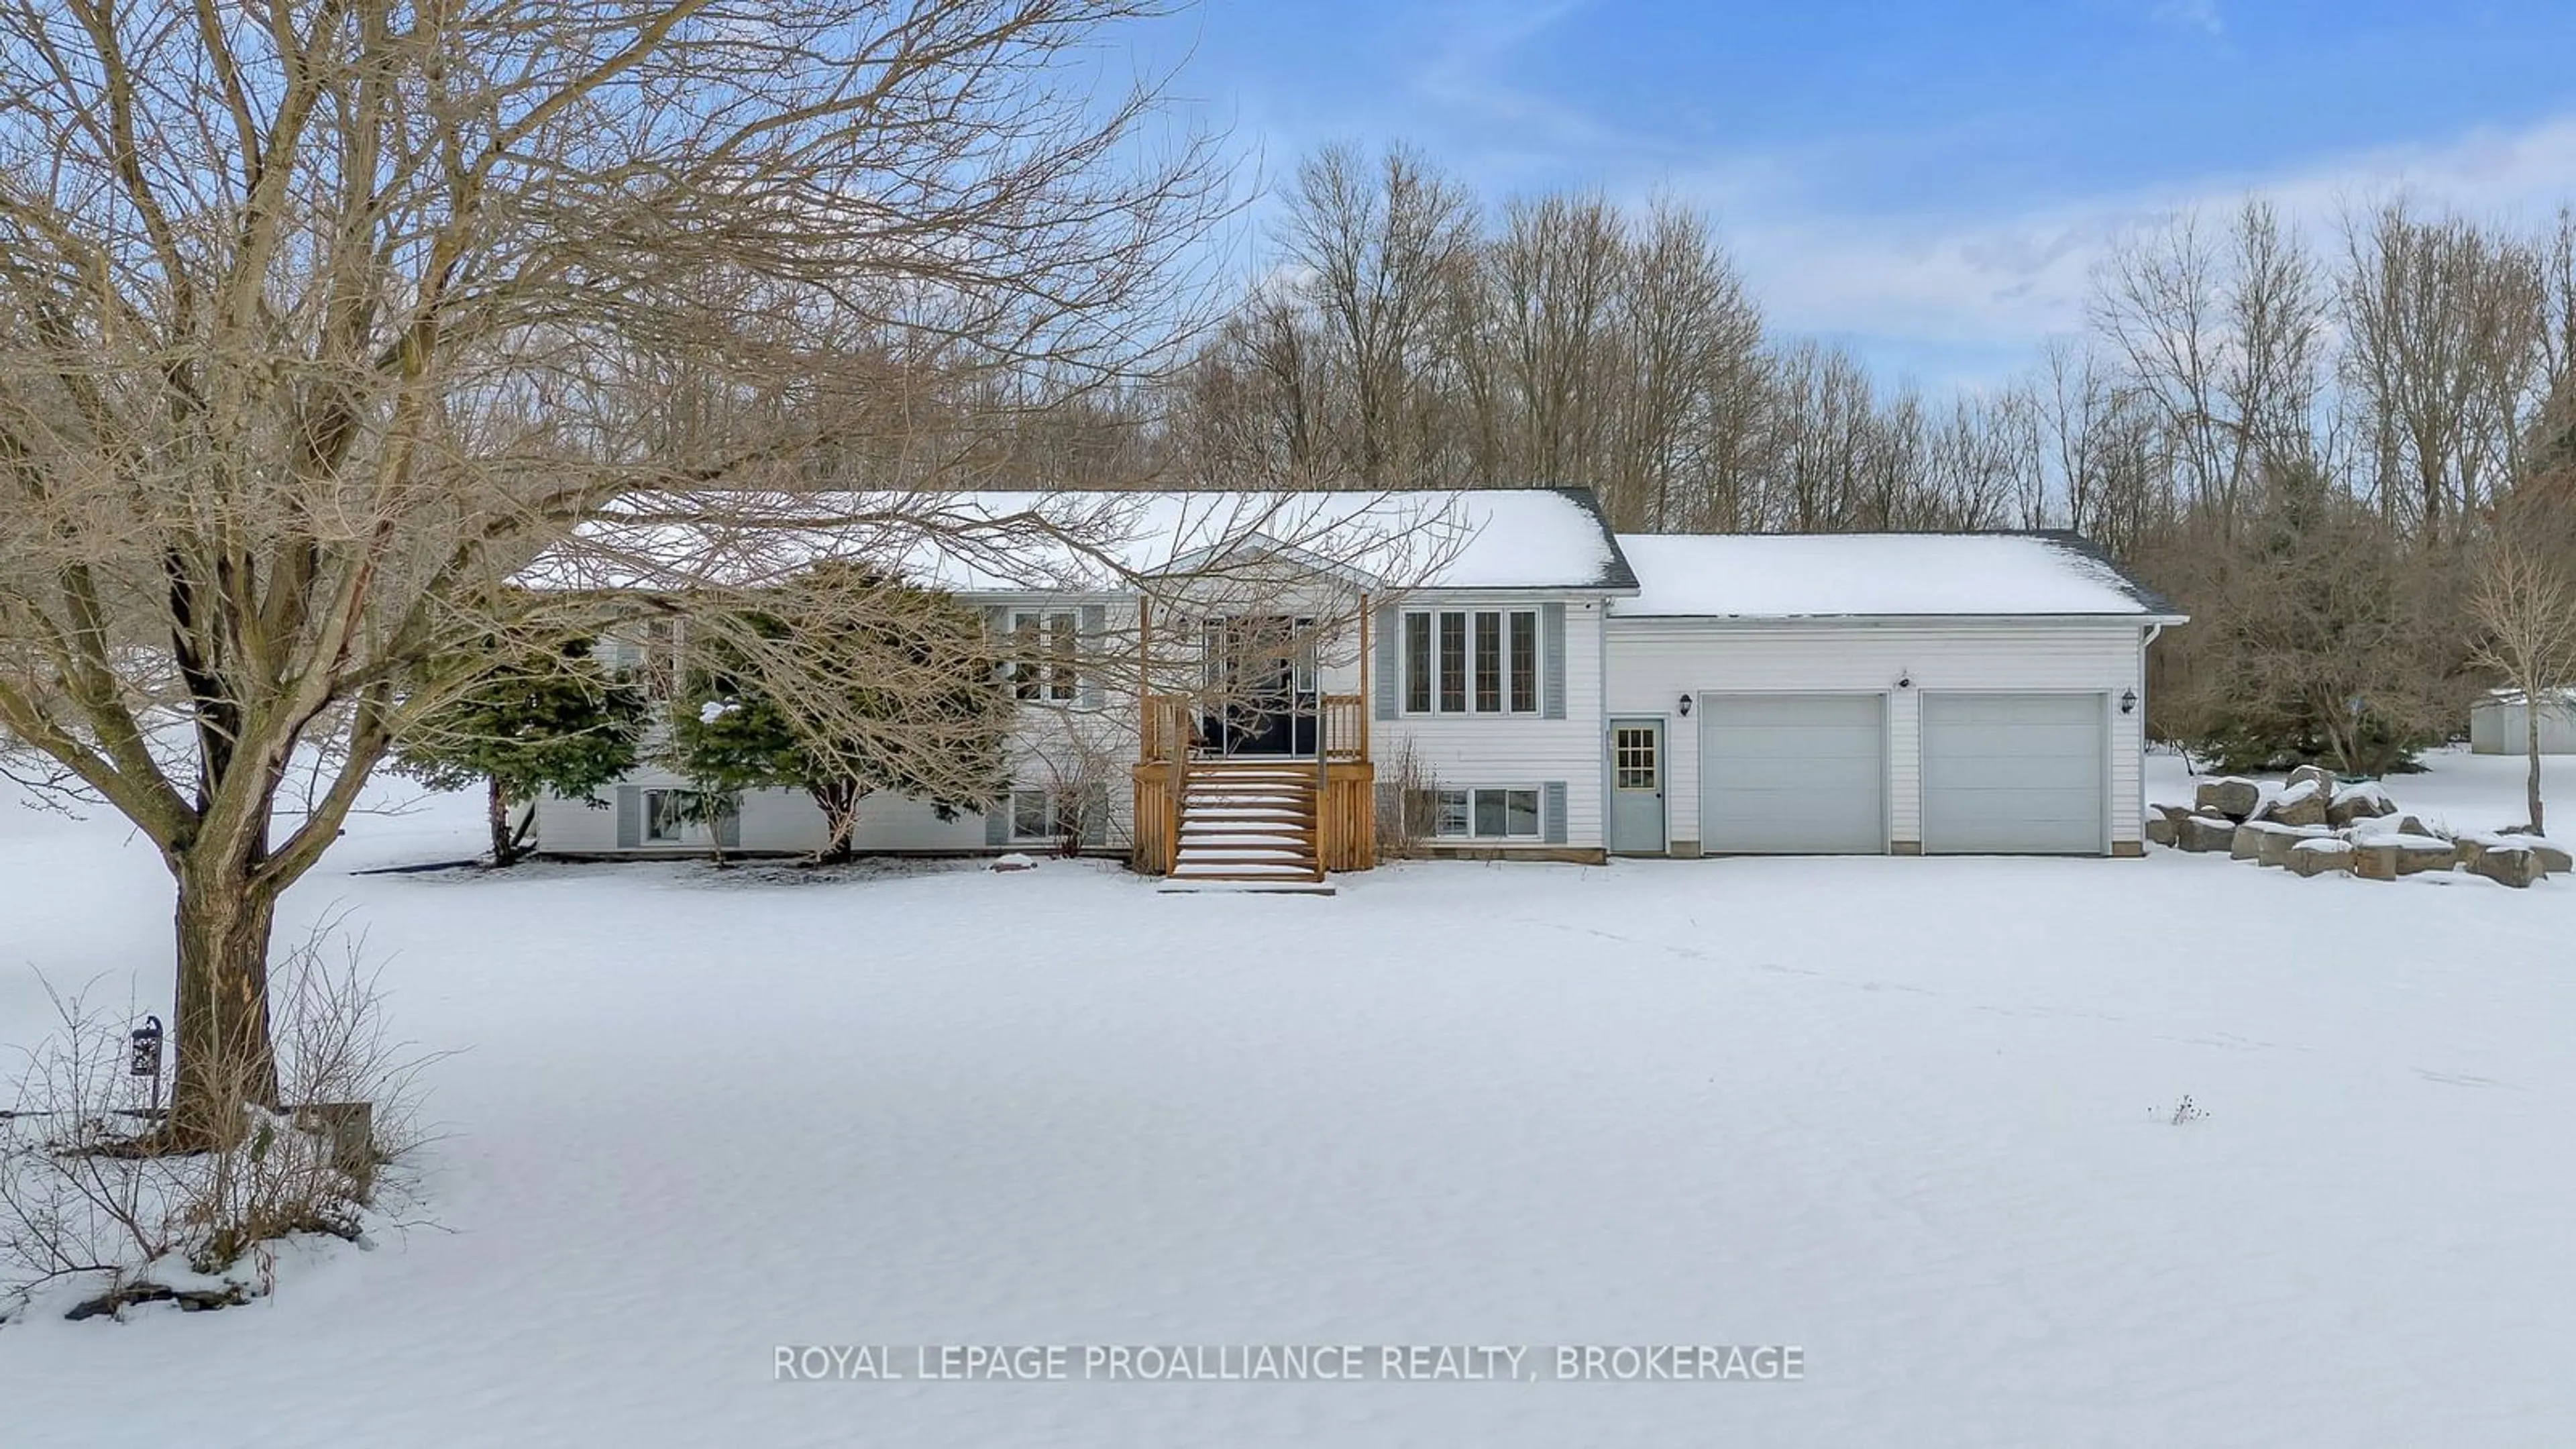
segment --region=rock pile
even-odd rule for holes
[[[2320,767],[2302,766],[2275,790],[2239,776],[2201,780],[2191,805],[2153,804],[2145,828],[2149,841],[2188,852],[2220,852],[2305,877],[2336,873],[2383,881],[2428,871],[2465,870],[2516,888],[2576,868],[2568,850],[2540,837],[2509,832],[2474,832],[2453,837],[2430,831],[2418,817],[2402,812],[2378,782],[2340,783]]]

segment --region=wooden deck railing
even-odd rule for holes
[[[1326,758],[1337,761],[1365,760],[1369,758],[1368,716],[1363,696],[1358,694],[1326,694],[1319,697],[1324,724],[1320,735],[1326,742]]]
[[[1195,704],[1189,696],[1174,694],[1146,695],[1140,721],[1139,763],[1154,763],[1185,759],[1197,742],[1198,716]]]

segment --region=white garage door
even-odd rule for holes
[[[2103,816],[2107,797],[2106,706],[2102,695],[1965,694],[1927,693],[1921,698],[1923,843],[1926,852],[2100,854],[2106,849]]]
[[[1877,695],[1774,695],[1706,694],[1700,696],[1701,814],[1702,849],[1707,853],[1882,853],[1886,847],[1884,704]]]

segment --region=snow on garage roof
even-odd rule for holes
[[[2118,616],[2179,621],[2175,607],[2070,532],[1959,534],[1713,535],[1618,535],[1618,543],[1640,579],[1640,594],[1614,603],[1615,616],[1739,618],[2037,616]]]
[[[635,494],[605,518],[589,521],[520,576],[531,588],[672,589],[698,584],[758,587],[826,560],[861,562],[956,592],[1115,591],[1144,576],[1222,570],[1230,559],[1270,554],[1300,557],[1395,588],[1630,590],[1635,582],[1592,495],[1582,490],[1516,489],[1337,492],[892,492],[797,495]]]

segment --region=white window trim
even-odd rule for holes
[[[1078,807],[1075,812],[1077,819],[1069,823],[1065,817],[1067,805],[1063,791],[1047,787],[1014,787],[1009,793],[1008,805],[1010,825],[1010,844],[1059,844],[1072,832],[1064,828],[1069,824],[1078,824]],[[1033,835],[1020,833],[1020,799],[1025,796],[1044,796],[1047,823],[1055,828],[1048,833]]]
[[[676,823],[669,834],[656,834],[657,801],[662,797],[700,793],[682,786],[651,786],[643,789],[639,805],[640,817],[637,839],[641,846],[685,845],[692,846],[711,844],[714,837],[712,820],[692,819]]]
[[[1434,840],[1464,843],[1541,843],[1546,837],[1546,793],[1543,786],[1533,783],[1481,783],[1472,785],[1437,785],[1432,788]],[[1533,829],[1525,834],[1480,834],[1475,829],[1476,816],[1475,798],[1479,793],[1526,792],[1532,796]],[[1439,797],[1450,794],[1466,795],[1466,832],[1457,834],[1439,833],[1442,810]]]
[[[1009,606],[1004,613],[1005,674],[1018,704],[1062,707],[1078,705],[1082,699],[1083,647],[1080,606]],[[1065,620],[1070,642],[1069,653],[1060,660],[1050,652],[1050,634],[1055,620]],[[1030,621],[1035,623],[1036,658],[1020,658],[1021,627]],[[1021,695],[1024,668],[1038,672],[1036,694]],[[1066,668],[1066,678],[1060,683],[1048,676],[1061,662]]]
[[[1546,642],[1542,610],[1532,605],[1475,604],[1408,608],[1400,613],[1395,644],[1399,652],[1398,699],[1400,716],[1415,718],[1540,718],[1545,714],[1547,677]],[[1474,616],[1485,613],[1501,615],[1500,657],[1502,677],[1498,692],[1504,707],[1498,710],[1475,709],[1478,679],[1475,670]],[[1439,657],[1442,615],[1457,614],[1464,617],[1463,635],[1468,664],[1463,674],[1466,709],[1442,709]],[[1532,654],[1530,707],[1524,709],[1511,707],[1511,644],[1513,619],[1528,616]],[[1411,702],[1413,655],[1411,618],[1428,618],[1431,657],[1426,663],[1429,708],[1415,709]]]

